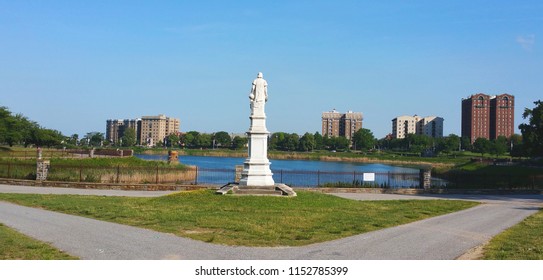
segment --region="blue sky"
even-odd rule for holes
[[[105,132],[105,120],[163,114],[181,119],[181,130],[244,132],[249,128],[249,105],[247,96],[253,79],[260,70],[269,84],[269,101],[266,108],[269,130],[302,133],[320,131],[321,113],[333,109],[364,113],[364,127],[371,129],[379,139],[391,131],[391,120],[398,115],[436,115],[445,118],[444,134],[460,134],[461,99],[475,93],[499,94],[510,93],[516,96],[515,127],[525,120],[520,117],[525,107],[533,108],[533,101],[543,98],[543,57],[540,40],[543,36],[543,1],[171,1],[0,1],[0,105],[22,114],[48,128],[56,129],[68,135],[93,131]]]

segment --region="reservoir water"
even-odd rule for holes
[[[388,172],[395,173],[419,173],[418,169],[381,164],[373,163],[332,162],[326,161],[294,160],[280,160],[270,159],[272,171],[293,171],[298,170],[302,171],[341,172],[365,172],[384,173]],[[222,157],[204,156],[179,156],[179,160],[182,164],[198,166],[199,168],[218,169],[229,169],[234,170],[236,165],[243,165],[245,158]],[[147,160],[167,160],[167,155],[148,155],[138,154],[137,157]]]
[[[419,169],[374,163],[331,162],[326,161],[292,160],[281,160],[271,159],[271,168],[275,182],[280,182],[296,186],[317,186],[329,183],[335,183],[339,182],[350,183],[355,182],[369,184],[373,186],[404,187],[417,187],[419,183]],[[199,167],[197,183],[217,184],[221,184],[233,181],[235,173],[235,165],[243,165],[245,158],[203,156],[179,156],[179,161],[184,164]],[[147,160],[167,160],[167,155],[148,155],[138,154],[137,157]],[[364,173],[372,173],[375,179],[369,183],[365,181]]]

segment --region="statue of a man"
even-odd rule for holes
[[[259,110],[259,113],[264,113],[264,105],[268,98],[267,91],[267,82],[263,79],[263,75],[260,71],[255,79],[252,84],[252,88],[249,97],[251,105],[252,114],[255,114],[255,111]]]

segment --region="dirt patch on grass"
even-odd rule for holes
[[[484,243],[478,246],[472,248],[466,252],[462,255],[455,259],[458,260],[480,260],[483,258],[484,252],[484,247],[489,243],[487,242]]]
[[[199,229],[196,229],[180,230],[180,233],[183,234],[188,235],[201,234],[205,234],[214,233],[215,231],[211,229],[208,229],[203,228]]]

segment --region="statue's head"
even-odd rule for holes
[[[258,72],[257,78],[263,78],[263,76],[262,72]]]

